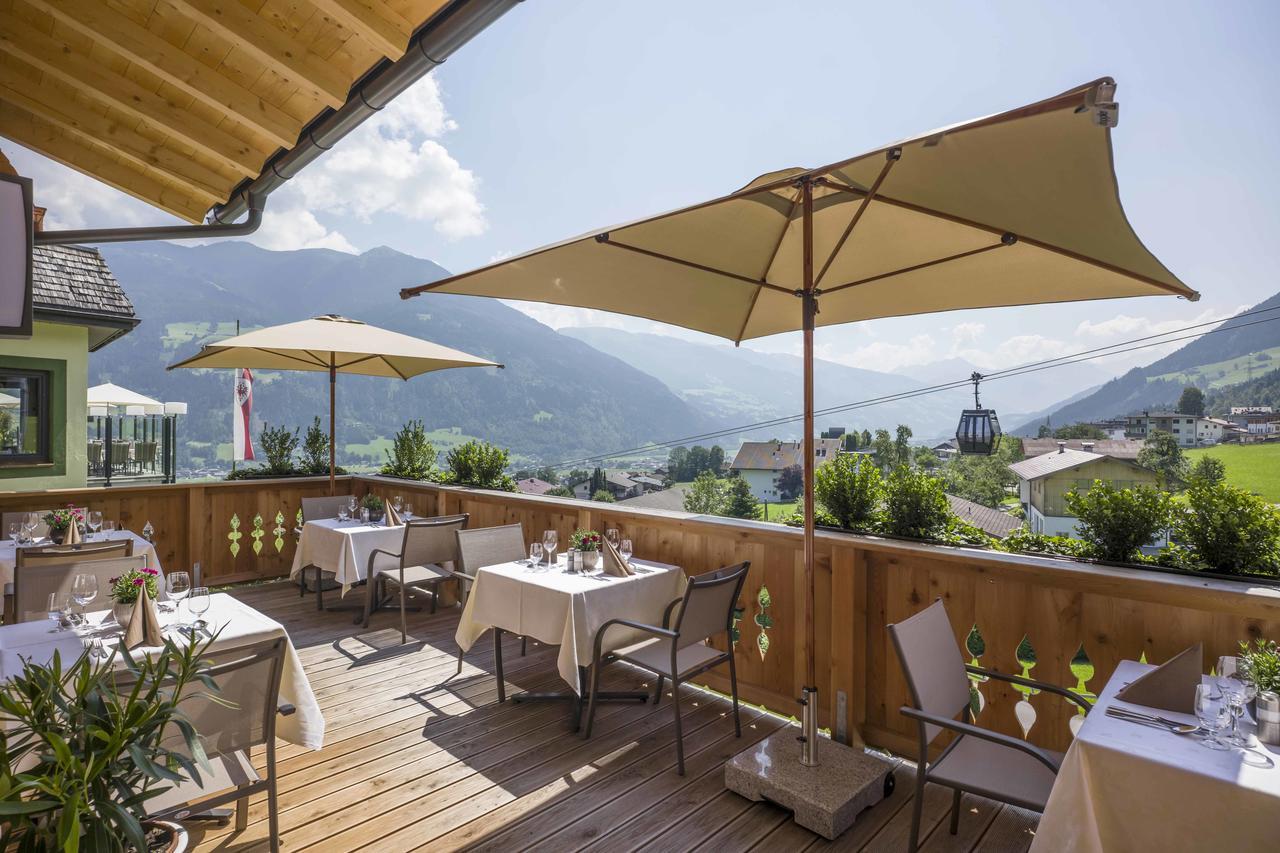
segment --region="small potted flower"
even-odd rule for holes
[[[72,524],[83,530],[84,515],[81,509],[68,504],[65,508],[53,510],[44,516],[44,521],[48,528],[51,541],[57,544],[62,544]]]
[[[1237,658],[1237,673],[1241,679],[1254,684],[1258,693],[1269,692],[1280,692],[1280,649],[1275,641],[1268,641],[1256,638],[1252,646],[1246,642],[1240,642],[1240,652]]]
[[[593,570],[600,567],[600,552],[602,545],[602,535],[596,531],[579,529],[572,534],[570,540],[570,548],[582,553],[582,567],[586,570]]]
[[[132,569],[117,577],[110,579],[110,596],[112,600],[112,612],[117,623],[123,626],[128,623],[141,588],[145,585],[149,598],[153,601],[157,600],[159,571],[152,568]]]
[[[381,522],[385,511],[385,504],[382,498],[374,494],[370,493],[365,495],[361,503],[362,507],[368,510],[369,521],[374,524]]]

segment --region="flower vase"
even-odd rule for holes
[[[601,553],[598,551],[582,551],[583,571],[593,571],[599,569],[601,565]]]
[[[49,528],[49,539],[54,544],[62,544],[67,532],[66,528],[60,529]]]
[[[112,613],[115,620],[121,627],[127,626],[132,614],[136,602],[125,602],[113,601],[112,608]]]

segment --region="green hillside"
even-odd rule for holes
[[[1148,377],[1147,382],[1165,381],[1186,385],[1194,385],[1202,390],[1224,387],[1248,381],[1280,366],[1280,345],[1268,349],[1178,371]]]
[[[1264,444],[1241,445],[1229,444],[1207,448],[1188,450],[1187,455],[1192,464],[1202,455],[1212,456],[1221,460],[1226,467],[1227,481],[1231,484],[1255,493],[1272,502],[1280,503],[1280,442],[1271,442]]]

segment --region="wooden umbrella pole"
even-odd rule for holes
[[[329,374],[329,440],[330,445],[329,452],[330,458],[329,463],[329,496],[336,496],[335,470],[336,466],[335,419],[336,379],[336,366],[332,353],[330,357]]]
[[[815,528],[814,368],[814,332],[817,309],[814,285],[813,244],[813,210],[812,183],[807,176],[802,181],[803,291],[801,295],[803,319],[803,433],[804,517],[803,548],[805,602],[805,632],[806,668],[801,700],[803,706],[801,764],[815,767],[818,763],[816,659],[815,594],[814,588]]]

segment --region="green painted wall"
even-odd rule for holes
[[[81,326],[35,322],[32,338],[27,340],[0,339],[0,367],[52,371],[50,446],[52,465],[32,466],[0,466],[0,491],[20,491],[84,487],[87,479],[87,387],[88,329]]]
[[[1142,486],[1154,487],[1158,485],[1158,476],[1153,472],[1112,458],[1105,458],[1087,464],[1075,469],[1056,473],[1033,483],[1032,504],[1046,516],[1071,516],[1066,506],[1065,494],[1075,488],[1081,493],[1087,493],[1094,480],[1101,480],[1118,489],[1127,489]],[[1038,484],[1042,487],[1038,491],[1033,487]]]

